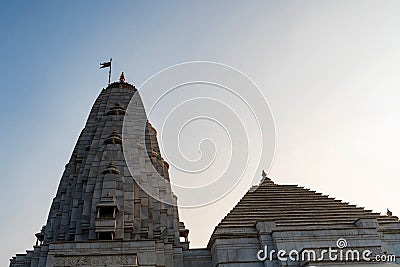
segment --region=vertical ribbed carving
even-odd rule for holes
[[[86,124],[80,135],[69,162],[61,179],[58,190],[51,207],[45,231],[45,243],[67,240],[74,241],[82,241],[98,239],[101,234],[108,229],[113,232],[113,238],[122,240],[163,239],[179,243],[178,215],[176,207],[161,203],[149,196],[136,184],[128,169],[124,158],[121,135],[124,117],[130,100],[137,92],[134,87],[126,83],[113,83],[101,92],[94,104]],[[162,158],[157,140],[157,132],[149,122],[146,128],[145,142],[148,156],[147,160],[151,162],[159,174],[169,180],[168,165]],[[113,220],[107,222],[97,218],[106,196],[114,198],[118,206],[115,216],[115,229]],[[161,194],[172,194],[171,189],[161,189]]]

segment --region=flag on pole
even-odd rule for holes
[[[111,76],[111,69],[112,65],[111,67],[112,58],[109,60],[111,61],[100,63],[100,69],[109,67],[108,83],[109,84],[110,84]]]
[[[111,67],[111,61],[108,62],[100,63],[101,67],[100,65],[100,69],[108,67]]]

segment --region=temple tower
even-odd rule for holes
[[[121,75],[120,81],[111,84],[100,93],[93,106],[86,124],[80,135],[69,162],[66,166],[55,197],[52,203],[47,221],[41,232],[36,234],[38,241],[33,251],[18,255],[11,260],[10,266],[58,266],[138,266],[183,266],[182,250],[188,249],[187,232],[183,224],[179,222],[178,211],[176,205],[166,204],[148,195],[134,180],[126,162],[123,149],[123,125],[129,103],[133,96],[138,97],[138,92],[135,87],[125,81],[125,77]],[[145,132],[145,156],[137,161],[151,164],[163,179],[169,180],[168,164],[161,158],[155,130],[147,121]],[[169,186],[162,188],[155,188],[166,194],[176,203],[176,199]],[[145,167],[138,165],[139,170],[134,171],[140,175],[147,175]],[[144,109],[139,100],[136,109]],[[184,242],[179,242],[182,235]],[[142,156],[136,154],[133,158]]]

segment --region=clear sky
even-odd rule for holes
[[[206,60],[220,62],[241,70],[257,83],[270,104],[276,122],[276,158],[269,174],[276,183],[298,184],[384,214],[388,208],[396,215],[400,215],[400,208],[398,200],[400,164],[400,104],[400,1],[219,1],[184,2],[174,1],[0,1],[1,64],[0,133],[1,202],[3,206],[0,227],[1,241],[0,260],[5,265],[10,257],[31,248],[34,242],[34,235],[46,221],[48,211],[63,171],[93,103],[106,82],[106,71],[98,69],[99,63],[113,57],[114,81],[123,70],[129,82],[139,85],[150,76],[168,66],[192,60]],[[194,212],[182,211],[181,216],[191,231],[190,237],[192,248],[205,246],[214,227],[232,206],[216,206],[199,209]]]

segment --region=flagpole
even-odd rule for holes
[[[109,62],[106,62],[100,63],[100,69],[104,68],[109,67],[108,83],[109,86],[111,83],[111,76],[112,72],[111,71],[112,57]]]
[[[111,75],[112,62],[112,58],[111,57],[110,62],[109,77],[108,81],[108,85],[110,85]]]

